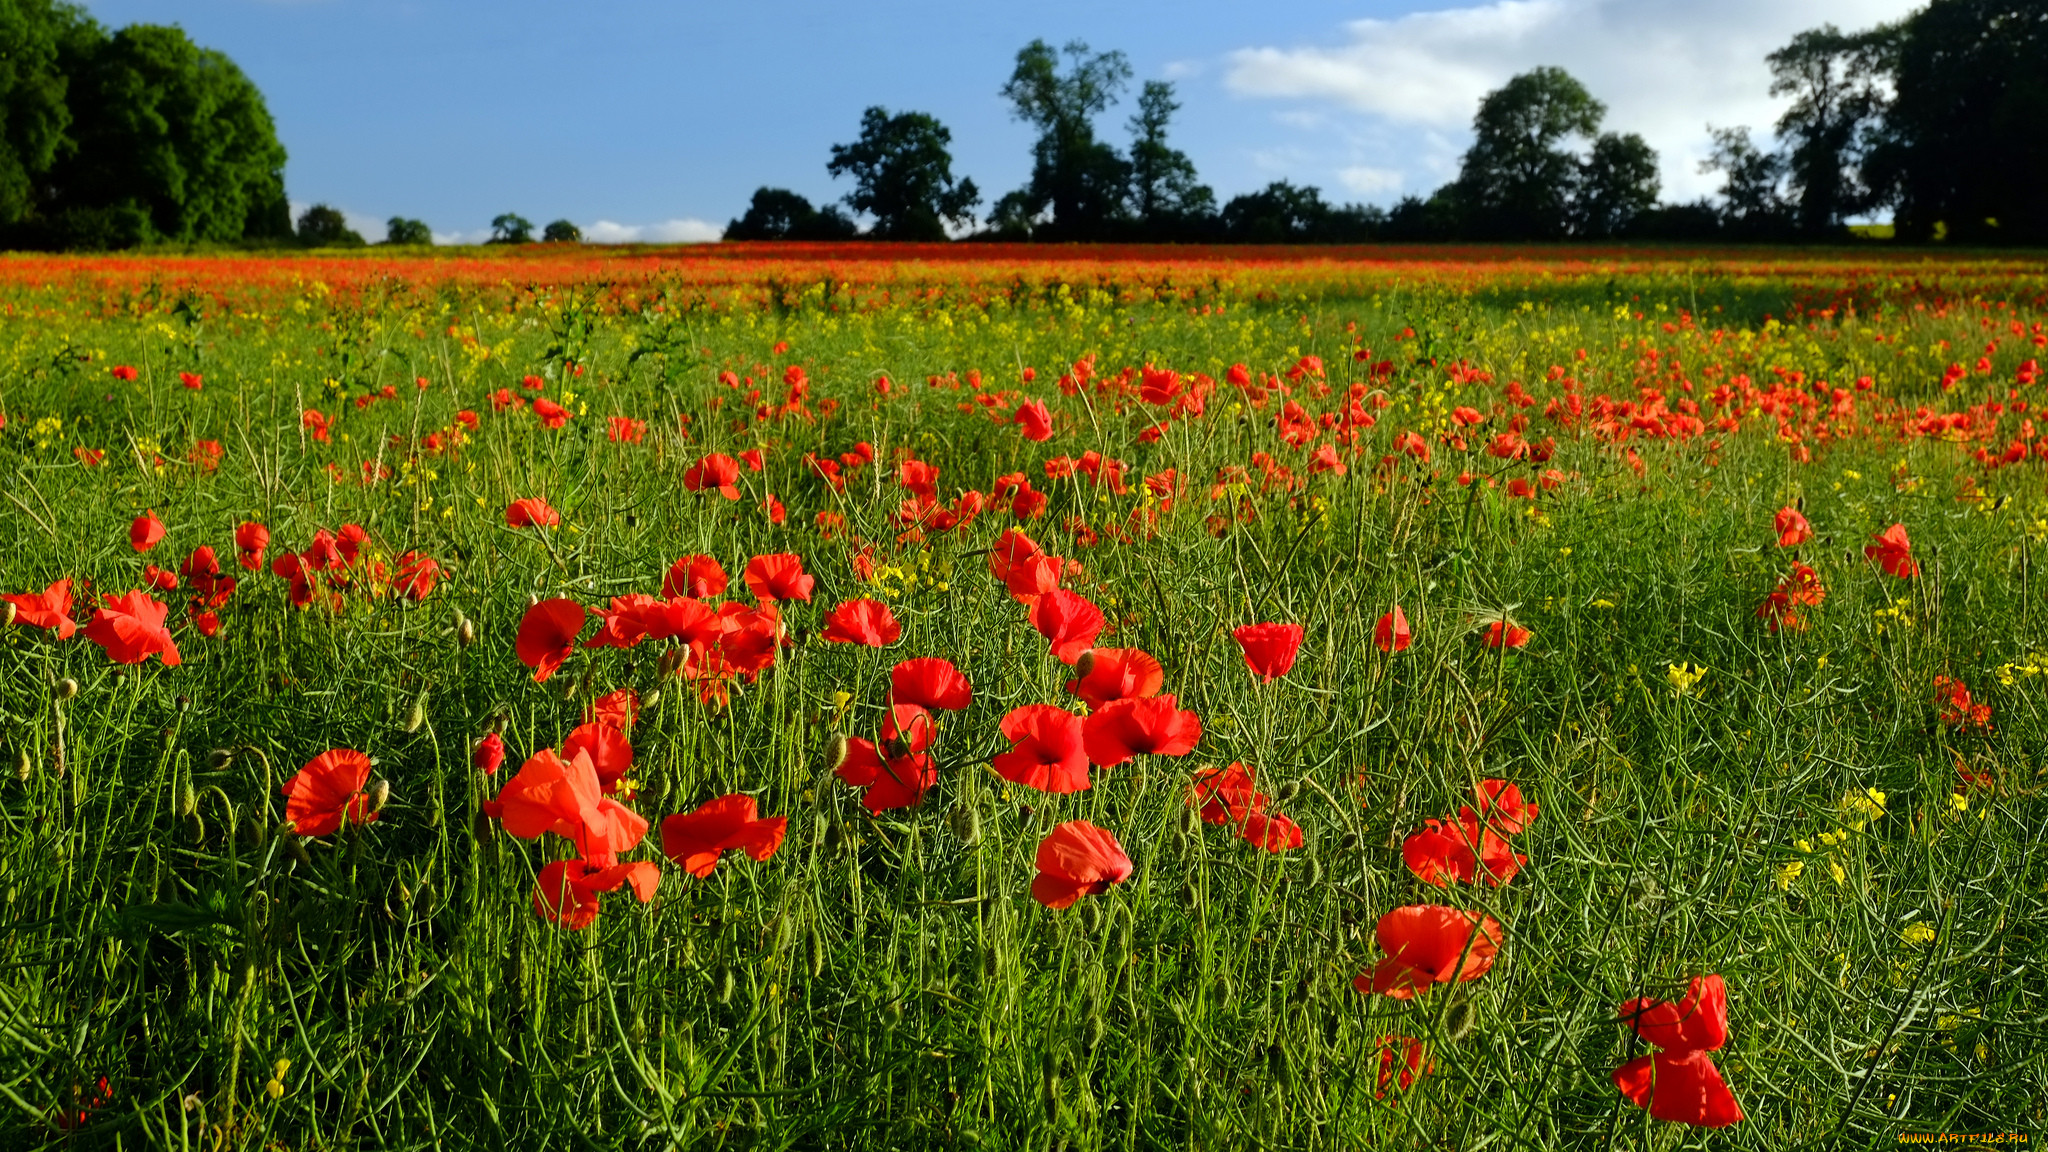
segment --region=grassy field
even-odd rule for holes
[[[2048,283],[2043,262],[1840,253],[1499,250],[1212,253],[934,249],[896,259],[857,247],[444,259],[0,259],[0,594],[0,750],[0,1145],[10,1148],[1890,1148],[1907,1132],[2048,1132],[2045,592],[2032,560],[2048,543],[2048,419],[2036,424]],[[616,859],[642,866],[578,929],[535,903],[589,843],[517,832],[508,782],[630,689],[638,701],[610,798],[652,825]],[[1087,790],[1047,793],[997,773],[1013,709],[1089,710],[1068,681],[1105,675],[1129,648],[1149,653],[1200,741],[1089,770]],[[1652,1051],[1623,1018],[1625,1000],[1678,1000],[1704,974],[1726,982],[1728,1037],[1710,1056],[1745,1118],[1713,1131],[1656,1119],[1616,1090],[1614,1070]],[[572,600],[620,636],[686,555],[722,566],[725,639],[575,648],[544,683],[518,649],[533,604]],[[1388,913],[1415,905],[1486,916],[1465,975],[1405,998],[1371,991]],[[663,854],[663,820],[737,793],[788,825],[772,855],[726,852],[703,878]],[[1523,824],[1490,812],[1481,840],[1507,882],[1426,884],[1414,866],[1485,780],[1511,781],[1539,810]],[[1033,898],[1041,842],[1078,820],[1114,835],[1129,875],[1058,910]],[[327,806],[377,818],[302,837],[288,826],[285,781],[333,748],[372,758]],[[916,805],[887,808],[836,773],[853,737],[899,757],[928,739],[933,781]],[[885,723],[898,664],[945,658],[972,684],[968,705]],[[1105,617],[1060,660],[1032,615],[1055,581]],[[1254,674],[1232,630],[1256,622],[1300,625],[1299,659],[1270,682]],[[744,577],[752,557],[793,554],[816,586],[769,609]],[[829,639],[835,606],[881,602],[901,628],[884,649]],[[140,625],[88,622],[129,591],[165,609],[175,666]],[[1216,770],[1236,763],[1257,783],[1202,814]],[[1413,646],[1383,651],[1375,625],[1399,605]],[[237,566],[242,524],[268,527],[263,562]],[[519,500],[544,500],[558,524],[508,524]],[[486,775],[471,754],[495,730],[510,755]],[[226,594],[190,556],[203,545],[239,584]],[[1065,563],[1021,566],[1014,531]],[[74,606],[45,614],[44,590],[68,578]],[[165,531],[144,553],[130,531],[145,516]]]

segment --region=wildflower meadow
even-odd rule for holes
[[[2048,801],[2048,608],[2032,555],[2048,546],[2048,266],[2033,258],[1843,250],[1215,249],[797,245],[418,256],[6,257],[0,274],[0,1145],[9,1148],[1888,1148],[1914,1133],[2048,1134]]]

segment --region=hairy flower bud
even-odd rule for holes
[[[71,699],[79,693],[79,686],[76,680],[66,677],[58,681],[53,690],[54,698],[61,701]]]

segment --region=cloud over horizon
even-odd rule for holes
[[[1769,95],[1770,74],[1763,58],[1802,30],[1830,22],[1851,30],[1899,18],[1916,6],[1909,0],[1731,0],[1711,6],[1675,0],[1497,0],[1493,3],[1349,22],[1337,43],[1239,49],[1229,54],[1223,83],[1236,97],[1293,101],[1291,127],[1340,146],[1331,172],[1349,191],[1383,201],[1391,191],[1425,195],[1454,173],[1480,99],[1514,75],[1543,64],[1563,67],[1608,107],[1605,130],[1640,133],[1659,153],[1664,200],[1692,200],[1716,191],[1720,177],[1696,171],[1711,146],[1705,127],[1745,124],[1767,137],[1786,103]],[[1303,107],[1328,112],[1328,127],[1309,129],[1299,115]]]

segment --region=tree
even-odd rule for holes
[[[531,243],[533,226],[531,222],[514,213],[506,213],[495,217],[491,223],[492,234],[487,244],[522,244]]]
[[[558,219],[547,224],[543,230],[542,241],[550,243],[580,243],[583,238],[580,228],[570,220]]]
[[[1146,81],[1139,96],[1139,112],[1128,122],[1133,136],[1129,159],[1131,203],[1143,232],[1150,239],[1182,238],[1191,226],[1215,214],[1215,195],[1210,188],[1197,182],[1196,168],[1185,154],[1166,145],[1166,129],[1173,113],[1181,107],[1173,98],[1173,85],[1163,81]]]
[[[1104,238],[1126,217],[1131,167],[1114,149],[1095,138],[1092,118],[1112,104],[1132,74],[1124,54],[1114,51],[1091,55],[1086,44],[1077,40],[1064,46],[1069,65],[1064,76],[1059,71],[1059,54],[1041,39],[1019,51],[1014,72],[1000,93],[1013,104],[1013,116],[1038,128],[1031,180],[1002,215],[1009,220],[1046,221],[1033,225],[1034,231],[1052,238],[1075,240]]]
[[[60,43],[80,25],[88,22],[78,8],[45,0],[0,0],[0,59],[0,234],[29,219],[38,208],[38,193],[65,142],[72,117],[66,103],[68,81],[60,63]]]
[[[1514,77],[1483,99],[1474,120],[1475,141],[1463,158],[1456,194],[1466,214],[1465,229],[1481,238],[1557,238],[1566,234],[1572,222],[1572,199],[1579,182],[1580,160],[1563,146],[1577,137],[1591,138],[1597,133],[1606,108],[1564,70],[1546,65]]]
[[[1346,243],[1375,239],[1387,216],[1378,208],[1356,205],[1332,206],[1324,200],[1319,189],[1312,186],[1297,187],[1282,179],[1259,191],[1234,197],[1221,211],[1219,221],[1223,234],[1232,241],[1251,243]]]
[[[66,96],[73,147],[51,168],[47,206],[59,234],[72,245],[117,246],[151,241],[220,242],[289,235],[292,228],[282,180],[285,155],[260,92],[224,54],[194,45],[179,28],[133,24],[109,36],[88,21],[60,44],[60,63],[69,79]]]
[[[875,217],[873,235],[882,240],[943,240],[947,237],[946,224],[969,225],[980,196],[971,179],[955,181],[951,173],[950,131],[927,113],[907,112],[892,116],[879,105],[864,111],[860,136],[852,145],[834,145],[827,169],[834,177],[852,176],[856,188],[844,198],[849,208]]]
[[[383,243],[393,246],[429,246],[433,244],[432,234],[427,224],[419,220],[392,216],[387,222],[387,235]]]
[[[1802,232],[1817,236],[1838,229],[1848,217],[1875,207],[1880,199],[1862,177],[1862,160],[1873,145],[1888,103],[1884,87],[1897,46],[1897,27],[1885,25],[1865,32],[1845,34],[1831,24],[1802,32],[1766,58],[1773,76],[1770,94],[1794,98],[1777,125],[1778,136],[1790,145],[1788,165],[1796,225]]]
[[[302,213],[298,221],[296,234],[300,243],[310,247],[359,247],[367,243],[361,235],[349,227],[342,212],[326,204],[315,204]]]
[[[1639,219],[1656,208],[1660,185],[1656,153],[1639,134],[1600,134],[1581,168],[1572,204],[1572,230],[1575,235],[1596,238],[1610,238],[1628,233]]]
[[[1780,234],[1790,227],[1789,208],[1780,191],[1787,166],[1782,155],[1765,152],[1752,143],[1749,127],[1719,128],[1707,126],[1715,147],[1698,168],[1703,173],[1718,171],[1723,173],[1721,217],[1732,234],[1749,238],[1760,238]]]
[[[724,240],[827,240],[850,239],[858,235],[858,228],[852,220],[834,205],[816,208],[804,197],[787,189],[763,187],[756,189],[746,214],[728,223],[723,235]]]
[[[1885,120],[1884,141],[1869,158],[1869,182],[1897,196],[1899,236],[1930,239],[1941,225],[1949,238],[1967,242],[2048,243],[2048,66],[2048,9],[2036,0],[1934,0],[1901,28],[1896,56],[1896,93]]]

